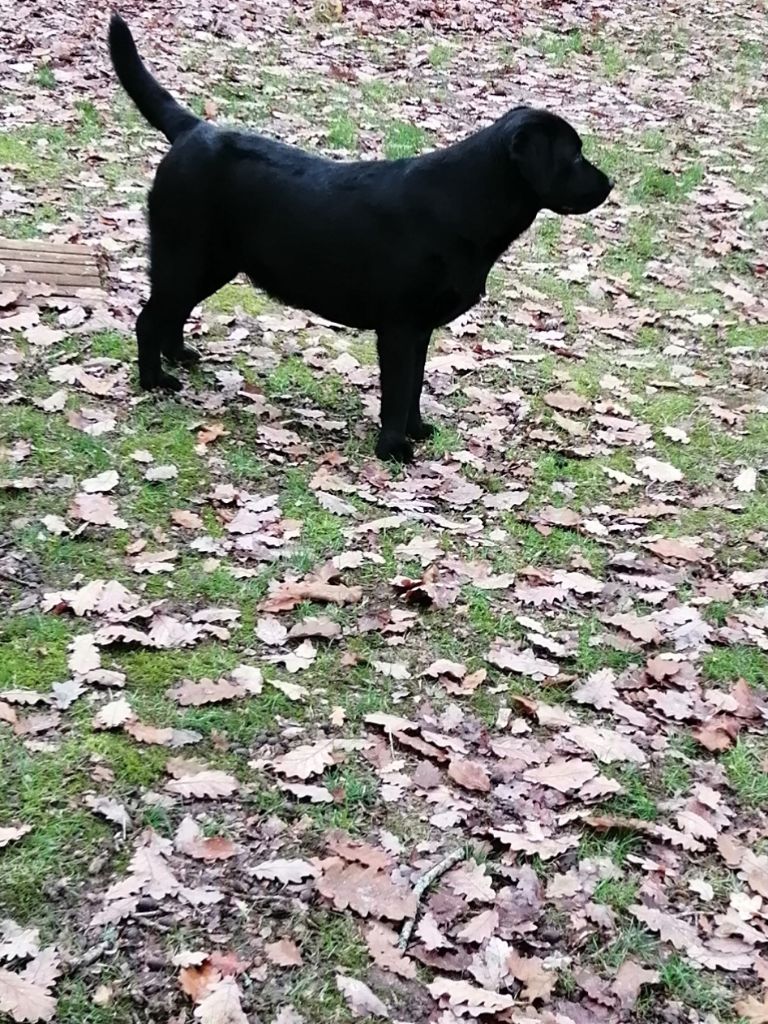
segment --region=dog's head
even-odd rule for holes
[[[560,117],[547,111],[519,107],[508,115],[508,145],[515,168],[524,182],[535,195],[541,207],[562,215],[587,213],[604,202],[614,185],[603,172],[583,156],[581,139],[573,127]]]

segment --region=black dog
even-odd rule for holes
[[[582,156],[580,137],[566,121],[553,114],[520,106],[459,144],[414,159],[336,163],[258,135],[213,127],[182,107],[148,72],[137,52],[130,30],[120,16],[112,15],[109,34],[110,55],[119,80],[144,117],[173,144],[160,164],[149,197],[151,295],[136,321],[140,386],[178,390],[181,383],[162,369],[161,354],[169,363],[191,365],[200,357],[183,343],[183,327],[193,307],[242,271],[269,294],[291,306],[308,309],[336,323],[376,331],[381,383],[381,430],[376,449],[378,457],[410,461],[414,453],[409,439],[428,439],[434,429],[421,419],[420,402],[426,353],[432,331],[468,310],[482,297],[490,267],[544,208],[563,214],[584,214],[604,202],[613,186],[606,175]]]

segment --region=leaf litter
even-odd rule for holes
[[[190,323],[206,354],[181,442],[165,445],[153,404],[135,400],[130,356],[99,355],[129,334],[144,289],[141,202],[159,140],[115,111],[100,13],[76,2],[42,12],[32,55],[19,8],[6,24],[4,128],[55,132],[30,152],[56,164],[43,185],[51,219],[33,230],[102,247],[112,261],[108,299],[61,304],[34,284],[0,292],[2,412],[45,416],[42,439],[17,428],[3,448],[3,493],[12,526],[0,547],[0,578],[10,621],[36,615],[66,637],[55,671],[0,677],[0,742],[37,761],[80,744],[86,790],[51,796],[50,811],[26,818],[12,775],[10,815],[0,826],[2,857],[32,856],[55,818],[81,808],[104,828],[92,870],[49,880],[56,941],[69,963],[109,934],[120,972],[107,980],[98,956],[83,979],[93,1002],[122,1008],[140,992],[148,1013],[212,1022],[317,1020],[330,992],[346,1019],[614,1022],[648,1005],[672,1022],[766,1018],[765,673],[764,467],[753,441],[765,419],[764,374],[752,336],[768,322],[759,254],[764,143],[755,135],[759,25],[752,10],[697,12],[683,46],[673,14],[638,5],[555,7],[445,3],[279,3],[248,12],[210,0],[199,11],[141,19],[136,32],[173,92],[202,96],[207,117],[254,123],[285,141],[332,151],[341,90],[360,153],[380,155],[384,136],[424,125],[428,145],[450,142],[523,97],[569,111],[613,153],[618,199],[582,228],[573,219],[516,243],[485,302],[437,337],[427,364],[426,404],[447,433],[402,474],[373,463],[343,437],[372,430],[376,373],[351,334],[301,312],[208,307]],[[28,921],[2,923],[0,1010],[15,1020],[51,1020],[56,1008],[60,957]],[[26,231],[39,184],[21,157],[4,161],[0,210]],[[360,953],[322,957],[316,937],[343,924]],[[168,935],[178,928],[199,940],[180,986]],[[127,786],[115,750],[130,750],[157,766]],[[74,141],[90,103],[101,134],[98,144]],[[171,667],[157,687],[146,671],[164,658]],[[32,656],[47,664],[49,642],[31,641]],[[59,565],[39,553],[58,544]],[[244,927],[253,900],[259,927]],[[646,50],[656,30],[660,60]],[[440,868],[457,848],[463,861]]]

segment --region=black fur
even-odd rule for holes
[[[110,53],[119,80],[146,119],[173,143],[159,166],[149,197],[151,295],[136,322],[141,387],[180,390],[180,382],[162,369],[161,354],[170,363],[192,364],[199,357],[183,344],[183,327],[193,307],[242,271],[273,297],[350,327],[376,330],[381,380],[381,431],[376,450],[380,457],[409,461],[414,454],[410,442],[431,436],[433,428],[421,419],[420,402],[424,365],[431,332],[469,309],[482,297],[490,267],[544,208],[563,214],[586,213],[606,200],[612,186],[605,174],[581,156],[580,137],[566,121],[548,112],[519,107],[458,144],[417,158],[388,161],[340,162],[324,159],[259,135],[211,126],[182,107],[154,79],[141,61],[125,21],[113,14],[109,35]]]

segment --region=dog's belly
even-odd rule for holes
[[[270,261],[251,261],[245,270],[254,285],[288,306],[309,310],[326,319],[357,329],[372,329],[400,324],[432,329],[450,322],[474,306],[485,293],[486,270],[458,276],[437,272],[434,264],[400,266],[395,262],[379,267],[366,267],[363,261],[347,266],[334,265],[333,260],[312,262],[313,272],[307,274],[307,263],[302,263],[298,268],[277,267]]]

